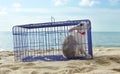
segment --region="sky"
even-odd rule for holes
[[[74,20],[88,19],[91,21],[92,25],[92,31],[97,31],[116,32],[120,32],[120,0],[0,0],[0,31],[11,31],[13,26],[18,25],[34,23],[39,23],[50,22],[51,20],[51,16],[55,18],[55,21],[59,21]]]

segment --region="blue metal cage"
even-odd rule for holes
[[[41,23],[31,24],[21,25],[17,25],[13,27],[13,35],[14,49],[14,53],[15,61],[21,61],[26,62],[38,60],[44,60],[48,61],[55,60],[70,60],[68,59],[63,56],[62,49],[62,42],[64,39],[68,34],[68,30],[81,22],[86,22],[91,26],[91,24],[90,20],[74,20],[72,21],[65,21],[55,22]],[[86,31],[86,42],[82,44],[85,44],[86,52],[92,56],[93,58],[92,50],[92,46],[91,31],[91,27]],[[76,59],[87,59],[85,58],[73,58]]]

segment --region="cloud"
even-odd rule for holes
[[[11,26],[18,24],[18,25],[21,24],[35,23],[42,22],[47,22],[51,21],[50,18],[51,14],[54,18],[55,16],[55,21],[59,21],[72,20],[87,19],[90,19],[92,22],[93,29],[91,30],[96,31],[105,31],[101,29],[103,28],[99,29],[99,27],[97,25],[101,26],[102,28],[102,26],[107,24],[112,25],[114,25],[109,23],[114,23],[116,25],[119,25],[119,20],[115,20],[118,19],[119,19],[120,15],[118,15],[120,12],[120,8],[119,10],[117,9],[101,8],[97,9],[99,8],[94,8],[90,9],[88,8],[72,7],[63,7],[65,8],[60,8],[56,10],[57,9],[52,8],[44,9],[46,8],[40,9],[42,8],[26,8],[19,10],[21,11],[23,15],[16,15],[14,14],[11,16],[0,17],[0,19],[1,26],[3,25],[1,24],[3,24],[7,25],[3,28],[2,26],[1,28],[0,26],[0,31],[5,30],[11,30]],[[25,15],[24,12],[29,13],[31,14]],[[107,28],[104,30],[108,30]],[[40,14],[42,13],[45,15]],[[3,9],[6,10],[8,9]],[[118,30],[120,29],[115,29]],[[23,8],[22,6],[21,8]],[[52,11],[49,11],[50,10]],[[37,15],[34,15],[35,14]],[[49,15],[46,15],[47,14]],[[118,24],[117,23],[118,21]]]
[[[20,10],[22,5],[19,3],[13,3],[12,7],[13,5],[13,9],[14,7],[16,11],[19,11]]]
[[[120,4],[120,0],[109,0],[109,2],[113,5]]]
[[[65,4],[69,1],[67,0],[53,0],[55,6],[60,6]]]
[[[49,14],[53,12],[52,10],[51,12],[49,8],[26,8],[20,7],[22,8],[18,8],[17,7],[16,12],[29,13],[34,13],[45,14]]]
[[[0,10],[0,16],[4,16],[8,14],[7,9],[8,8],[3,8],[1,9]]]
[[[99,8],[90,8],[92,9],[86,8],[86,9],[78,7],[70,7],[58,8],[60,9],[56,8],[25,8],[21,7],[20,9],[15,12],[18,12],[23,13],[29,15],[34,15],[32,16],[37,15],[44,15],[45,17],[45,15],[49,16],[64,15],[89,15],[87,16],[91,15],[95,15],[103,13],[107,14],[105,13],[110,14],[114,14],[112,13],[119,14],[120,12],[120,10],[114,10],[116,9],[112,10],[114,9],[110,10],[112,9],[102,8],[97,9]],[[110,13],[107,13],[108,12]]]
[[[81,0],[79,4],[81,6],[92,6],[101,2],[98,1],[92,0]]]
[[[13,7],[17,8],[21,7],[21,4],[19,3],[13,3]]]

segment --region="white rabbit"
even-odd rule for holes
[[[63,42],[63,43],[62,47],[64,56],[68,58],[82,57],[91,58],[91,56],[86,52],[85,43],[86,43],[85,39],[85,35],[86,31],[89,27],[86,23],[81,23],[76,26],[70,29],[69,31],[71,35],[69,35],[66,37],[65,38]],[[77,30],[77,32],[73,31],[76,30]]]
[[[74,58],[76,54],[76,50],[75,50],[77,46],[78,43],[77,42],[74,37],[75,36],[69,35],[66,37],[65,38],[62,45],[63,53],[66,58]]]

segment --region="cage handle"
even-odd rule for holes
[[[52,23],[55,22],[55,18],[51,16],[51,21]]]

